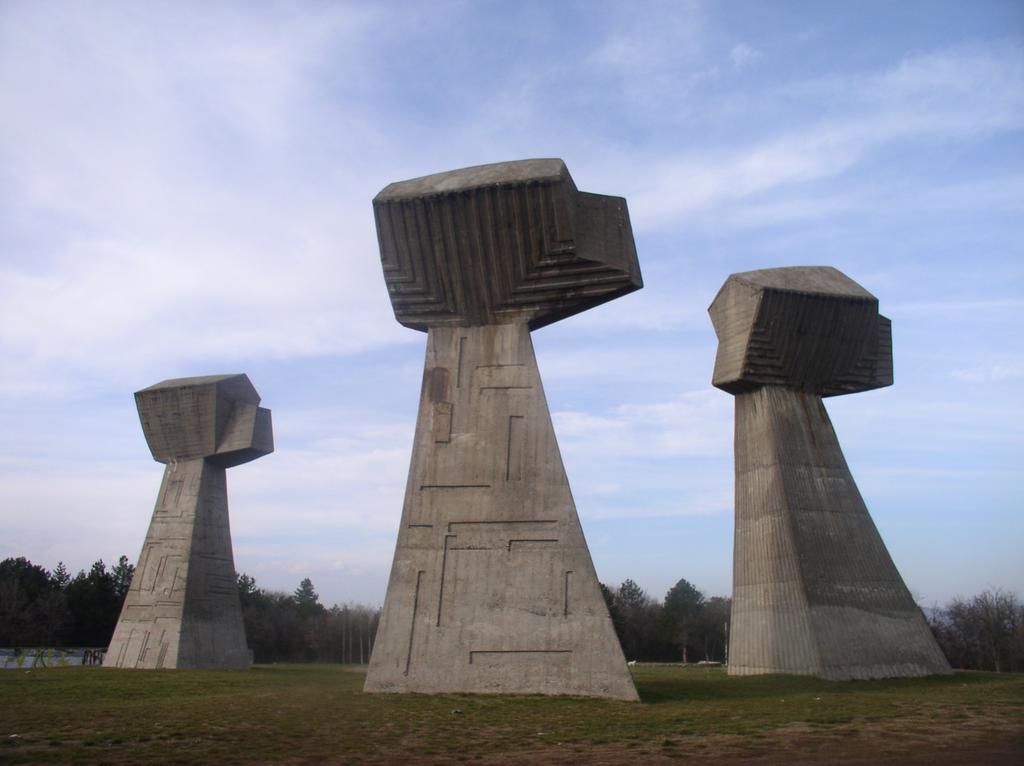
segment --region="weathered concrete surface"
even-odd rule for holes
[[[465,168],[388,185],[373,201],[384,274],[398,322],[418,330],[443,326],[467,326],[526,321],[533,330],[640,288],[642,283],[625,199],[578,191],[564,163],[558,159],[535,159]]]
[[[227,506],[226,469],[274,451],[270,411],[259,407],[259,397],[245,374],[167,380],[134,394],[143,428],[154,459],[167,464],[153,516],[129,591],[104,662],[104,667],[141,668],[245,668],[250,664],[235,577]]]
[[[878,314],[878,300],[843,273],[831,267],[792,267],[746,272],[729,276],[709,310],[719,341],[712,384],[735,395],[765,385],[777,385],[827,396],[885,387],[892,384],[891,320]]]
[[[641,284],[624,201],[613,197],[591,224],[577,211],[575,224],[556,231],[543,195],[563,196],[568,206],[578,194],[560,160],[542,160],[472,168],[389,186],[375,201],[383,262],[398,320],[412,327],[429,326],[425,371],[408,484],[393,567],[365,687],[368,692],[466,692],[572,694],[638,699],[603,599],[561,461],[530,338],[530,325],[541,325],[636,288]],[[442,236],[395,235],[395,206],[407,204],[421,221],[449,221]],[[395,253],[405,259],[402,268],[422,288],[415,292],[393,271]],[[589,260],[615,249],[619,266]],[[602,244],[595,251],[579,243],[593,241],[596,226]],[[556,234],[562,251],[549,249]]]
[[[735,452],[736,468],[734,582],[728,673],[738,675],[782,672],[814,675],[832,680],[922,675],[951,671],[890,557],[853,480],[821,397],[892,384],[890,321],[877,314],[877,299],[842,273],[827,267],[794,267],[731,275],[709,310],[720,342],[713,383],[736,395]]]

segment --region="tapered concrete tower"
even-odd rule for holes
[[[475,692],[591,695],[636,700],[637,696],[601,594],[560,457],[531,342],[530,331],[642,287],[625,199],[578,192],[562,160],[544,159],[473,167],[389,185],[373,200],[384,272],[398,322],[428,332],[425,368],[412,460],[393,567],[365,687],[372,692]]]
[[[774,673],[809,674],[832,680],[924,675],[951,671],[922,615],[896,569],[855,485],[821,398],[892,385],[891,321],[878,313],[878,299],[839,271],[828,267],[791,267],[747,272],[730,276],[709,309],[719,343],[712,383],[735,396],[735,518],[734,579],[728,673],[735,675]]]
[[[255,459],[274,451],[270,410],[258,407],[260,398],[245,374],[168,380],[137,392],[135,398],[146,438],[154,459],[166,465],[158,499],[125,603],[104,661],[104,667],[137,668],[246,668],[252,663],[247,646],[233,560],[227,504],[226,469]]]

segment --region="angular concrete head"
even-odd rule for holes
[[[384,274],[397,320],[404,325],[421,331],[433,326],[464,326],[526,321],[533,330],[640,288],[642,283],[625,199],[578,191],[562,159],[533,159],[466,168],[390,184],[373,201]]]
[[[273,436],[270,410],[258,407],[260,397],[245,374],[232,374],[167,380],[134,393],[146,439],[155,460],[162,463],[204,458],[224,467],[230,467],[254,460],[273,451]]]
[[[857,392],[892,385],[891,321],[878,313],[878,299],[844,274],[831,267],[789,267],[737,273],[729,277],[708,309],[719,341],[712,384],[735,395],[765,385],[776,385],[826,396]]]

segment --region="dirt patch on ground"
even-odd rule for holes
[[[879,764],[898,764],[912,766],[935,766],[941,764],[969,764],[973,766],[1019,766],[1024,763],[1024,723],[1009,717],[967,717],[952,727],[947,720],[936,721],[926,714],[895,722],[864,722],[824,727],[800,723],[756,735],[715,735],[684,737],[668,737],[652,742],[631,742],[602,745],[579,743],[553,743],[506,753],[464,753],[456,756],[410,757],[407,749],[402,755],[402,762],[411,766],[460,763],[495,766],[621,766],[625,764],[713,764],[720,766],[774,764],[865,766]],[[395,763],[394,756],[384,755],[353,761],[368,766],[381,766]]]

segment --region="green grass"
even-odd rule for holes
[[[844,756],[963,753],[985,747],[1024,763],[1024,676],[969,673],[920,679],[835,683],[790,676],[729,678],[719,669],[643,666],[634,668],[641,704],[574,698],[476,696],[367,695],[361,691],[364,675],[362,668],[328,665],[258,666],[246,672],[180,671],[126,671],[79,668],[0,672],[0,763],[399,763],[472,762],[511,763],[668,762],[705,758],[719,762],[788,754],[786,760],[834,762]]]

